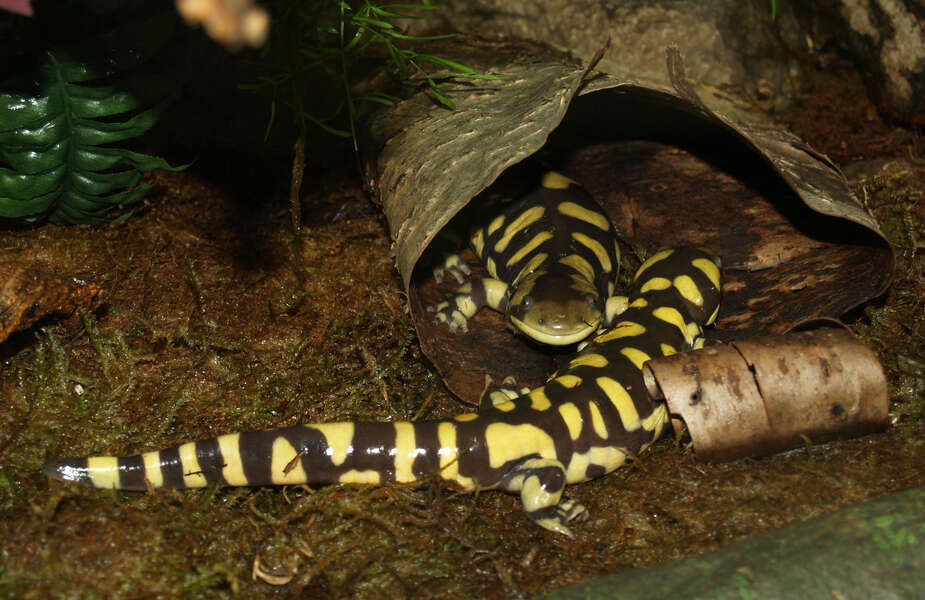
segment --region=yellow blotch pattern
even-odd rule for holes
[[[507,395],[502,392],[493,392],[491,396],[493,403],[494,408],[500,411],[504,412],[508,412],[516,408],[516,404],[511,400],[509,400]],[[500,400],[504,400],[500,402],[494,403],[496,397]],[[496,396],[496,394],[500,394],[500,396]],[[503,395],[503,399],[501,398]]]
[[[562,214],[585,222],[605,231],[609,231],[610,223],[605,216],[598,212],[593,211],[573,202],[566,201],[559,204],[557,207],[558,212]]]
[[[471,243],[477,254],[480,258],[483,254],[485,241],[484,238],[484,230],[479,229],[472,235],[471,239]]]
[[[633,431],[639,429],[641,425],[639,414],[629,394],[626,390],[620,383],[613,379],[608,377],[600,377],[595,380],[597,384],[615,407],[619,414],[623,426],[626,431]]]
[[[531,399],[531,407],[533,410],[542,411],[549,409],[551,406],[551,402],[545,392],[545,386],[533,389],[529,394],[529,398]]]
[[[569,402],[559,405],[558,410],[569,431],[569,434],[572,440],[577,440],[581,433],[583,425],[583,421],[579,410],[574,403]]]
[[[496,279],[483,279],[482,281],[486,295],[486,300],[491,307],[496,308],[500,305],[501,301],[507,292],[508,288],[508,284]]]
[[[178,451],[183,475],[184,485],[188,487],[203,487],[207,485],[206,479],[202,474],[196,453],[195,442],[189,442],[179,446]]]
[[[145,469],[145,479],[155,488],[163,486],[163,474],[160,467],[160,453],[157,451],[147,452],[142,454],[142,459]]]
[[[559,263],[567,266],[573,269],[589,281],[594,281],[594,270],[591,264],[582,257],[576,254],[571,254],[559,259]]]
[[[216,441],[223,458],[224,465],[222,469],[222,474],[228,485],[237,486],[249,485],[247,479],[244,473],[239,446],[240,434],[227,434],[218,437]]]
[[[607,439],[608,435],[608,432],[602,416],[598,407],[594,402],[589,402],[589,409],[591,416],[592,426],[594,431],[597,436],[603,439]]]
[[[531,258],[518,274],[515,279],[515,283],[519,282],[526,277],[538,269],[545,261],[548,257],[548,253],[540,253]],[[517,291],[521,291],[519,287]]]
[[[417,454],[416,434],[415,429],[413,424],[409,422],[394,422],[396,437],[394,461],[395,463],[395,477],[397,482],[408,482],[415,481],[412,466]]]
[[[506,266],[509,268],[525,258],[527,255],[553,236],[552,232],[544,231],[537,234],[528,242],[523,246],[507,261]]]
[[[512,425],[505,423],[492,423],[487,426],[484,434],[489,457],[489,467],[498,468],[509,462],[523,458],[525,454],[537,454],[545,458],[556,458],[555,445],[551,436],[538,426],[527,424]]]
[[[641,369],[644,363],[650,360],[651,357],[646,353],[638,349],[630,347],[620,349],[620,353],[627,357],[634,365],[637,369]]]
[[[592,354],[587,354],[581,355],[570,361],[569,367],[590,366],[590,367],[599,368],[606,367],[608,364],[607,358],[599,354],[590,353]]]
[[[672,307],[663,307],[665,306],[656,308],[652,312],[653,316],[674,326],[684,335],[685,339],[690,338],[686,322],[680,312],[676,309]]]
[[[673,281],[673,285],[686,300],[699,307],[703,306],[704,300],[702,295],[696,284],[691,277],[684,275],[679,275]]]
[[[663,404],[658,404],[650,415],[642,421],[642,425],[645,430],[653,432],[653,441],[660,435],[664,426],[667,422],[669,418],[666,406]]]
[[[656,263],[670,256],[675,251],[672,249],[665,249],[655,254],[648,259],[640,266],[635,275],[634,279],[638,279],[644,271]]]
[[[278,436],[274,441],[271,450],[271,464],[270,471],[272,482],[279,485],[288,484],[299,484],[307,481],[307,475],[302,464],[301,457],[297,458],[298,452],[290,442],[284,436]],[[288,467],[289,471],[285,472]]]
[[[608,272],[612,271],[612,264],[609,255],[601,243],[594,239],[580,232],[572,232],[571,237],[592,251],[595,255],[603,271]]]
[[[555,378],[555,380],[558,384],[570,389],[575,387],[580,384],[581,384],[582,380],[580,377],[570,374],[566,374]]]
[[[87,458],[87,471],[95,488],[114,489],[118,488],[119,479],[118,468],[118,461],[117,457],[109,456],[99,456]]]
[[[721,289],[720,284],[720,273],[719,269],[713,261],[703,258],[698,258],[693,260],[691,264],[705,274],[717,290]]]
[[[493,278],[497,278],[497,269],[495,261],[489,256],[485,261],[485,265],[486,269]]]
[[[603,343],[611,341],[615,339],[626,337],[633,337],[645,334],[646,328],[642,325],[634,322],[626,321],[622,321],[614,326],[612,330],[600,335],[593,340],[597,343]]]
[[[312,428],[319,431],[325,438],[328,448],[328,457],[335,466],[340,466],[353,451],[352,443],[354,438],[355,424],[352,422],[340,422],[338,423],[328,423],[312,425]]]
[[[645,293],[649,291],[659,291],[667,289],[672,286],[672,282],[666,278],[660,277],[655,277],[643,284],[643,285],[640,289],[640,293]]]
[[[491,221],[486,230],[488,236],[490,236],[501,227],[504,223],[505,218],[504,215],[499,215]]]
[[[571,185],[577,185],[577,182],[557,172],[551,171],[544,174],[541,181],[542,187],[549,189],[566,189]]]
[[[510,243],[513,237],[521,230],[543,217],[546,209],[540,205],[527,210],[522,213],[506,227],[503,235],[495,245],[494,248],[495,252],[500,253],[504,251]]]
[[[438,434],[440,475],[443,479],[454,481],[466,490],[472,490],[476,488],[471,478],[459,476],[459,460],[457,434],[456,426],[449,422],[443,422],[438,425]]]
[[[360,470],[353,469],[343,473],[339,478],[340,483],[360,484],[377,485],[381,484],[381,472],[372,469],[360,471]]]

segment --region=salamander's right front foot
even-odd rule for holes
[[[434,325],[447,324],[451,334],[455,334],[458,329],[464,332],[468,332],[468,318],[457,306],[456,299],[450,301],[445,301],[435,305],[428,306],[426,311],[436,313],[433,321]]]

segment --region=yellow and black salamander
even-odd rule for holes
[[[467,331],[467,323],[481,308],[488,306],[506,315],[510,326],[538,342],[553,345],[567,345],[586,339],[601,326],[609,326],[621,306],[613,297],[620,256],[616,233],[610,220],[590,194],[575,182],[556,172],[548,172],[543,177],[539,188],[506,208],[489,223],[474,230],[469,243],[491,277],[472,280],[459,288],[453,298],[428,309],[436,313],[436,321],[449,324],[450,332]],[[439,283],[444,269],[461,281],[470,271],[458,255],[453,255],[434,273]]]
[[[97,457],[49,461],[43,471],[51,477],[99,487],[142,491],[151,488],[193,488],[214,484],[235,485],[414,482],[435,474],[452,487],[465,491],[499,489],[520,494],[526,513],[542,527],[571,536],[567,522],[586,513],[583,506],[562,497],[564,486],[604,475],[623,464],[627,456],[640,452],[659,436],[668,418],[666,407],[648,398],[640,367],[649,359],[695,348],[702,344],[701,327],[715,321],[720,299],[720,260],[707,250],[687,247],[656,253],[639,268],[628,298],[629,305],[611,329],[599,334],[543,386],[520,394],[513,390],[487,388],[479,411],[444,420],[419,422],[347,422],[305,425],[266,431],[237,433],[128,457]]]

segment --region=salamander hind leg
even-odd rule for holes
[[[557,460],[541,458],[527,458],[509,471],[502,480],[499,487],[510,492],[519,492],[527,515],[541,527],[574,538],[567,524],[577,518],[587,518],[587,510],[582,504],[569,499],[563,499],[562,495],[566,484],[566,471],[564,465]]]
[[[499,384],[494,383],[490,375],[485,374],[485,386],[480,397],[479,410],[484,411],[499,405],[507,403],[525,394],[529,393],[530,389],[526,387],[522,387],[518,388],[516,379],[512,376],[508,376]]]

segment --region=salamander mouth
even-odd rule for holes
[[[545,344],[562,346],[580,342],[595,332],[600,322],[588,323],[584,323],[580,328],[561,333],[554,333],[547,331],[537,329],[531,326],[511,314],[510,319],[516,330],[536,341]]]

